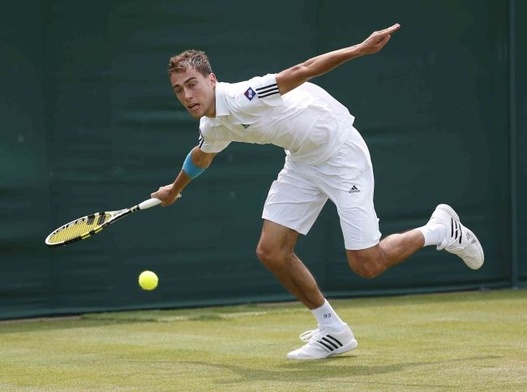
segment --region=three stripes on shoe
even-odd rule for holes
[[[332,352],[337,349],[338,349],[344,345],[339,341],[339,340],[332,336],[328,334],[320,339],[316,340],[316,342],[329,351]]]
[[[452,238],[456,238],[460,245],[462,242],[462,233],[461,226],[460,222],[452,218],[451,219],[451,236]]]

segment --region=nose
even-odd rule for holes
[[[183,95],[184,99],[187,100],[191,99],[192,98],[192,94],[190,89],[186,88],[184,88]]]

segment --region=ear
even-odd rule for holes
[[[217,83],[217,79],[215,74],[213,73],[212,72],[209,76],[209,79],[211,83],[211,86],[214,88],[215,87]]]

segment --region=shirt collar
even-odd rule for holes
[[[226,116],[230,114],[225,98],[226,93],[226,87],[225,83],[221,83],[219,81],[216,85],[215,90],[215,101],[216,117],[221,116]]]

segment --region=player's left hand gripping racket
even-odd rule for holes
[[[99,212],[79,218],[61,226],[49,234],[45,240],[46,245],[53,247],[67,245],[77,241],[85,239],[101,231],[105,228],[126,216],[138,211],[147,209],[161,204],[161,200],[155,198],[151,198],[140,203],[132,207],[116,211]],[[180,193],[177,198],[181,197]]]

